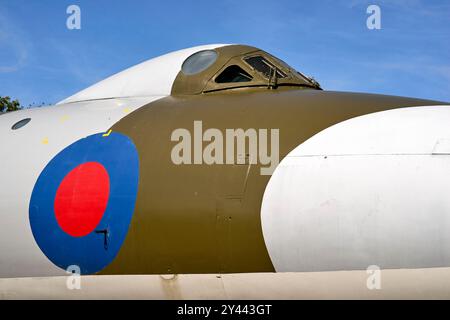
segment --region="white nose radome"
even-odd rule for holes
[[[262,207],[262,223],[265,242],[276,271],[320,271],[365,269],[371,265],[376,265],[382,268],[410,268],[450,266],[450,106],[427,106],[392,110],[366,115],[345,121],[322,131],[294,149],[278,166],[265,191]]]

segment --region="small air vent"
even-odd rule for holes
[[[17,130],[27,125],[31,120],[31,118],[26,118],[24,119],[23,119],[14,124],[11,128],[13,130]]]

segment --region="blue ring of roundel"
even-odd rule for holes
[[[70,266],[78,266],[82,274],[93,274],[99,272],[112,262],[118,253],[127,234],[134,210],[136,201],[139,175],[139,162],[138,153],[134,144],[131,139],[121,133],[111,133],[110,135],[96,134],[80,140],[67,147],[52,159],[39,176],[32,193],[29,210],[29,217],[33,235],[38,245],[45,255],[56,265],[65,270]],[[54,210],[54,203],[57,190],[65,176],[75,168],[80,165],[89,162],[97,162],[103,165],[108,173],[110,180],[110,189],[109,198],[104,215],[94,231],[83,237],[73,237],[63,231],[57,223]],[[104,230],[108,232],[97,232]]]

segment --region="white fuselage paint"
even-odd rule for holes
[[[450,265],[450,106],[426,106],[391,110],[367,115],[348,120],[328,128],[314,136],[293,150],[278,166],[265,191],[262,207],[262,224],[265,242],[276,271],[287,272],[349,270],[364,270],[372,264],[384,268],[405,268],[446,267]]]
[[[56,106],[24,110],[0,115],[0,185],[0,278],[63,275],[64,271],[55,266],[41,251],[34,240],[29,221],[29,204],[32,191],[40,174],[47,164],[63,149],[82,138],[98,133],[105,132],[121,119],[140,107],[169,95],[174,81],[185,59],[199,50],[213,49],[222,45],[208,45],[178,51],[150,60],[111,77],[61,102]],[[25,118],[31,118],[31,122],[19,130],[10,129],[14,124]]]
[[[228,300],[321,299],[450,299],[450,268],[427,268],[425,269],[403,269],[381,270],[381,288],[369,290],[367,283],[369,275],[364,271],[343,271],[321,272],[213,274],[153,275],[82,276],[80,280],[80,290],[69,290],[67,284],[70,278],[66,277],[0,279],[0,299],[121,299],[196,300],[213,299]]]
[[[78,140],[93,134],[105,132],[116,122],[134,110],[160,97],[153,97],[149,99],[116,99],[91,102],[80,102],[39,109],[20,111],[0,116],[0,157],[2,161],[0,168],[0,180],[2,186],[0,200],[0,250],[1,254],[0,265],[0,277],[47,275],[61,274],[62,270],[53,265],[40,250],[33,237],[29,221],[29,202],[36,181],[42,171],[52,158],[65,148]],[[22,128],[17,130],[11,130],[12,125],[25,118],[31,118],[30,122]]]
[[[170,95],[173,84],[186,58],[199,51],[213,49],[224,46],[223,44],[214,44],[195,47],[177,51],[152,59],[132,67],[110,77],[64,100],[59,103],[69,103],[74,101],[124,97],[143,97],[151,95],[160,95],[165,96]]]

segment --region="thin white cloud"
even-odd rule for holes
[[[28,60],[30,43],[24,35],[18,25],[13,22],[4,11],[0,7],[0,46],[3,52],[11,54],[11,61],[7,63],[3,62],[0,62],[0,73],[10,73],[15,72],[26,66]]]
[[[100,80],[104,71],[97,65],[98,61],[92,57],[89,51],[82,49],[88,47],[84,44],[69,43],[63,39],[48,39],[48,46],[52,48],[55,54],[60,60],[60,66],[63,67],[58,69],[59,74],[63,73],[68,77],[72,77],[76,79],[81,83],[85,85],[90,85]],[[40,68],[49,68],[41,65]],[[52,66],[50,69],[54,69]]]

